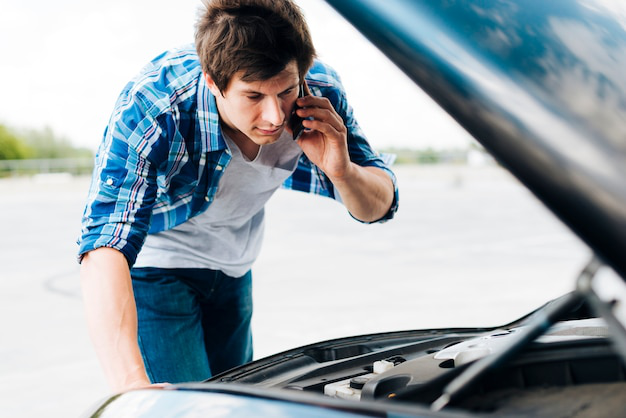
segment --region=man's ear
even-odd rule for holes
[[[222,94],[212,78],[208,73],[203,72],[203,75],[209,89],[214,96],[221,96]]]

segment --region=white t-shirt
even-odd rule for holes
[[[222,271],[229,276],[240,277],[248,271],[259,254],[263,236],[264,222],[264,206],[271,196],[294,171],[302,151],[290,134],[284,132],[276,143],[261,146],[255,160],[249,161],[230,138],[224,136],[232,155],[232,159],[223,174],[214,200],[205,212],[188,220],[175,228],[148,236],[134,266],[139,267],[182,268],[206,268]]]

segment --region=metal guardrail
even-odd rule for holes
[[[91,174],[94,164],[94,158],[68,158],[44,159],[0,160],[0,178],[51,173],[67,173],[75,175]],[[418,164],[457,163],[474,165],[493,164],[492,157],[483,151],[477,150],[448,150],[441,151],[431,150],[427,151],[413,150],[393,150],[389,151],[397,156],[394,164]]]
[[[94,162],[93,158],[60,158],[58,159],[33,159],[11,160],[0,160],[0,177],[3,177],[40,174],[43,173],[68,173],[76,175],[91,173]]]

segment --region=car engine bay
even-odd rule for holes
[[[254,362],[212,378],[208,382],[233,383],[298,392],[353,402],[371,402],[415,406],[435,413],[439,411],[463,411],[482,415],[585,416],[585,410],[595,416],[614,416],[616,410],[625,412],[626,374],[621,346],[614,338],[613,315],[597,315],[599,303],[603,306],[619,306],[619,300],[605,301],[582,295],[582,287],[587,286],[586,295],[597,295],[587,281],[601,266],[591,262],[578,279],[579,290],[554,300],[527,316],[509,325],[491,329],[452,329],[399,332],[347,338],[324,342],[289,351]],[[611,290],[612,298],[619,293]]]

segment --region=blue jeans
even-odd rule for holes
[[[147,373],[151,381],[175,383],[205,380],[213,375],[252,360],[252,337],[251,330],[252,300],[251,271],[239,278],[230,277],[221,272],[207,269],[178,269],[139,268],[130,270],[138,315],[138,339]]]

